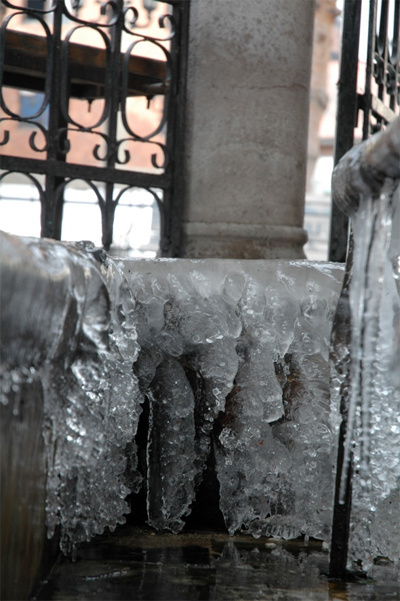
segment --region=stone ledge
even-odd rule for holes
[[[228,223],[220,223],[191,222],[183,224],[182,249],[182,255],[188,258],[204,258],[261,259],[269,260],[282,259],[305,259],[303,247],[307,240],[307,233],[302,227],[271,225]]]

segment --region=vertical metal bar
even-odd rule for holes
[[[354,128],[357,122],[358,105],[357,84],[359,45],[361,18],[361,0],[345,0],[344,15],[337,117],[336,144],[334,161],[336,165],[344,154],[354,145]],[[340,411],[342,418],[339,434],[331,542],[329,576],[335,579],[342,579],[346,575],[351,508],[351,487],[352,465],[349,466],[344,499],[344,503],[340,503],[340,487],[344,458],[344,444],[347,427],[348,401],[346,388],[349,376],[349,365],[341,367],[345,371],[344,380],[344,388],[341,392]],[[350,326],[350,312],[348,298],[348,288],[350,273],[351,253],[351,237],[350,239],[345,278],[335,317],[332,335],[333,363],[337,364],[339,358],[335,356],[336,337],[340,343],[346,342],[348,349]],[[345,262],[348,244],[348,218],[336,206],[332,204],[331,231],[329,260]]]
[[[341,58],[340,75],[338,87],[338,101],[337,118],[336,141],[334,161],[335,166],[342,156],[354,145],[354,129],[357,119],[358,104],[357,95],[357,80],[361,9],[361,0],[346,0],[344,7]],[[348,239],[348,219],[333,203],[331,217],[329,261],[345,262]]]
[[[390,60],[393,71],[391,84],[390,107],[394,112],[396,106],[400,101],[400,30],[400,0],[395,0],[392,43],[392,51],[390,56]]]
[[[184,144],[187,70],[188,50],[190,0],[183,0],[173,5],[173,17],[177,26],[177,33],[171,41],[171,47],[170,51],[173,63],[172,83],[173,87],[171,100],[167,118],[167,133],[166,142],[167,150],[170,161],[171,185],[164,191],[164,227],[161,233],[160,246],[161,257],[178,257],[180,253],[182,210],[183,169],[184,163]]]
[[[384,102],[387,91],[388,59],[388,27],[389,5],[389,0],[382,0],[380,13],[379,30],[377,38],[377,44],[376,44],[378,52],[383,60],[382,71],[378,83],[378,97]],[[382,123],[384,119],[381,119],[377,122]]]
[[[65,161],[65,154],[61,150],[63,144],[66,140],[60,139],[60,129],[67,126],[60,109],[61,87],[61,79],[60,75],[61,63],[61,40],[62,20],[64,0],[56,0],[53,15],[53,40],[50,60],[52,61],[52,79],[50,87],[48,135],[48,141],[47,162]],[[65,179],[52,174],[46,176],[44,195],[44,201],[41,208],[41,236],[61,240],[63,201],[63,193],[62,186]]]
[[[117,0],[118,17],[110,32],[111,38],[111,69],[108,70],[108,77],[110,80],[107,87],[111,92],[110,97],[104,100],[109,103],[107,129],[108,141],[107,168],[115,169],[117,158],[118,149],[117,138],[118,112],[121,98],[121,69],[120,52],[122,32],[124,16],[123,11],[123,0]],[[113,200],[114,183],[107,182],[105,185],[105,204],[101,207],[102,217],[102,243],[104,248],[108,251],[112,243],[114,215],[116,206]]]
[[[348,544],[349,539],[351,511],[352,491],[352,464],[349,468],[346,479],[344,500],[343,504],[339,503],[339,492],[344,459],[344,446],[342,442],[339,445],[337,460],[337,468],[335,486],[335,494],[333,518],[333,529],[332,533],[330,554],[329,577],[333,579],[344,579],[347,574]],[[344,441],[346,434],[346,430],[347,422],[343,421],[340,427],[339,441]]]
[[[362,136],[363,140],[367,139],[371,133],[371,127],[370,120],[371,116],[372,98],[371,81],[372,83],[373,65],[376,42],[376,29],[377,7],[377,0],[370,0],[370,4],[368,28],[368,36],[367,57],[365,81],[365,88],[363,102],[363,131]]]
[[[350,346],[351,319],[349,301],[349,292],[350,270],[352,251],[352,238],[350,238],[349,255],[344,279],[342,292],[338,302],[332,330],[331,349],[331,355],[330,359],[336,369],[340,369],[342,382],[340,405],[340,411],[342,418],[339,434],[335,486],[330,555],[329,576],[333,579],[344,579],[347,571],[348,545],[349,538],[352,494],[352,461],[349,465],[345,486],[344,503],[340,503],[340,491],[342,472],[344,465],[344,443],[346,436],[348,417],[348,396],[350,365],[350,358],[349,354],[342,356]]]

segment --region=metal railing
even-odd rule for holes
[[[37,190],[41,206],[41,236],[60,240],[61,235],[65,188],[73,182],[83,182],[93,191],[101,213],[103,246],[107,251],[112,244],[114,215],[123,195],[134,188],[144,188],[153,196],[159,208],[161,229],[160,251],[163,256],[175,256],[179,245],[179,189],[181,177],[186,60],[189,8],[189,0],[127,0],[100,1],[96,0],[42,0],[34,3],[17,0],[1,0],[3,16],[0,35],[0,123],[4,132],[0,134],[2,179],[11,174],[24,174]],[[23,101],[15,102],[16,90],[35,92],[37,104],[26,112]],[[140,110],[134,104],[145,101],[154,111],[149,120],[144,104]],[[158,13],[158,21],[149,29],[150,12]],[[27,130],[25,147],[19,146],[21,129]],[[147,118],[147,130],[143,125]]]
[[[355,128],[360,125],[361,139],[366,139],[390,122],[399,114],[400,100],[400,0],[345,0],[343,22],[340,75],[338,87],[338,102],[336,140],[334,163],[337,164],[341,158],[355,144]],[[342,262],[346,260],[348,240],[348,217],[343,214],[337,206],[332,206],[329,260]],[[368,36],[359,36],[363,25]]]

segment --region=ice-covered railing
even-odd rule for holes
[[[48,536],[52,536],[57,525],[61,525],[61,544],[64,552],[75,542],[88,539],[108,526],[113,529],[130,509],[125,499],[130,490],[134,490],[140,479],[135,470],[134,440],[140,411],[138,383],[131,370],[139,351],[131,296],[118,269],[100,270],[98,260],[80,244],[73,248],[49,241],[27,240],[1,234],[1,405],[6,415],[11,401],[14,418],[23,422],[27,404],[32,401],[27,392],[29,385],[39,383],[43,392],[44,416],[43,432],[47,463],[47,518]],[[23,449],[25,440],[12,440],[16,462],[24,460]],[[11,487],[13,473],[4,479]],[[125,473],[128,458],[130,462],[130,474]],[[31,508],[40,513],[41,508]]]
[[[148,521],[156,530],[181,531],[194,501],[210,455],[215,456],[215,469],[219,484],[219,504],[229,533],[243,530],[255,534],[293,538],[303,534],[328,540],[330,534],[336,435],[329,391],[329,339],[344,269],[336,265],[304,261],[158,260],[115,260],[85,244],[70,246],[47,240],[20,239],[5,235],[1,236],[2,354],[2,408],[22,420],[23,411],[19,392],[33,381],[42,383],[44,404],[44,434],[47,462],[47,524],[50,535],[59,523],[61,530],[61,545],[64,550],[124,521],[127,513],[138,509],[128,506],[127,495],[143,486],[146,492]],[[135,436],[144,403],[149,416],[139,439],[146,466],[139,474]],[[14,447],[25,442],[14,440]]]
[[[333,576],[343,576],[347,569],[361,568],[368,571],[377,556],[384,556],[396,561],[400,561],[400,187],[400,118],[397,118],[387,129],[354,148],[340,161],[333,174],[333,199],[344,212],[351,216],[352,233],[344,286],[339,303],[333,331],[333,402],[341,405],[342,421],[331,557],[331,572]]]

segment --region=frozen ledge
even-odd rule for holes
[[[193,503],[210,453],[215,459],[215,469],[219,484],[220,507],[229,533],[243,529],[254,534],[292,538],[302,534],[328,540],[331,518],[337,416],[329,401],[329,343],[333,318],[344,272],[338,265],[305,261],[166,260],[116,260],[83,244],[69,245],[47,240],[23,239],[1,234],[2,378],[1,410],[12,420],[23,420],[30,394],[22,405],[20,391],[39,382],[43,392],[43,432],[47,464],[46,520],[49,536],[60,523],[63,551],[123,521],[130,508],[126,500],[128,492],[146,488],[148,521],[157,530],[181,531]],[[146,469],[138,464],[135,438],[144,403],[148,412],[145,447]],[[24,439],[12,440],[13,462],[24,461]]]

